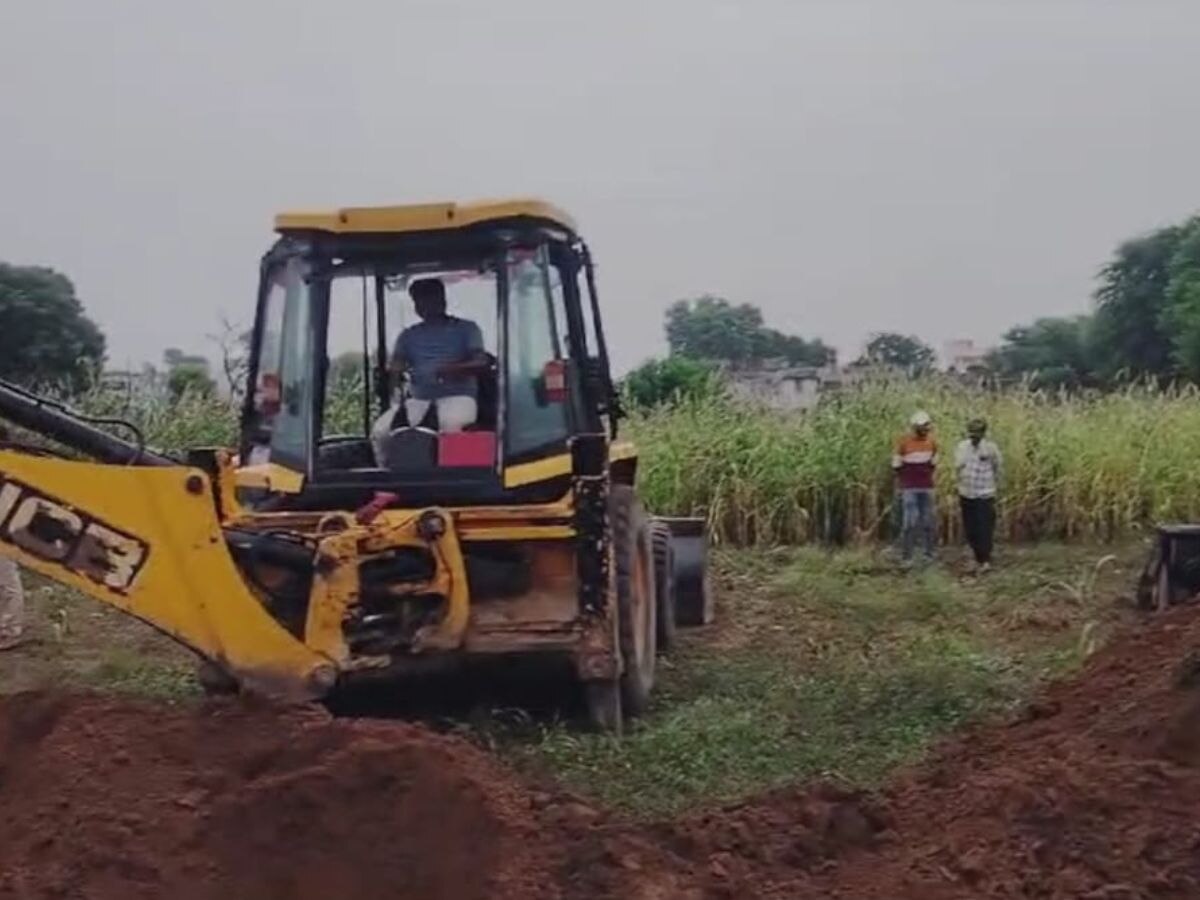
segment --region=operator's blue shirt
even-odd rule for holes
[[[411,394],[415,399],[430,400],[453,396],[469,396],[473,398],[477,396],[477,379],[473,376],[446,376],[439,380],[436,372],[441,365],[466,361],[476,352],[484,349],[481,331],[474,322],[449,316],[435,321],[421,321],[404,330],[397,339],[394,352],[409,368]]]

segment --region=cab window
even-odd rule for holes
[[[269,276],[260,333],[258,373],[255,388],[255,407],[258,427],[252,437],[251,463],[273,461],[302,470],[306,469],[311,438],[313,399],[313,340],[311,291],[306,281],[307,267],[300,259],[292,258],[272,271]]]
[[[513,252],[508,261],[509,304],[508,309],[506,456],[510,459],[518,459],[541,450],[549,450],[565,441],[570,431],[569,408],[565,391],[566,370],[563,366],[568,355],[566,338],[567,326],[561,278],[558,268],[551,264],[546,248],[542,247],[535,251]]]

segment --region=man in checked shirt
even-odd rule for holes
[[[996,443],[986,439],[987,424],[983,419],[975,418],[967,426],[968,437],[958,444],[955,455],[955,467],[965,536],[974,554],[977,571],[985,572],[990,569],[996,513],[995,500],[1001,471],[1002,459]]]

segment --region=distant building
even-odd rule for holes
[[[108,370],[101,373],[99,386],[102,391],[123,394],[130,397],[135,396],[158,395],[165,392],[167,383],[165,376],[151,365],[146,365],[140,370]]]
[[[171,373],[181,369],[189,369],[201,372],[211,378],[211,362],[202,356],[185,353],[173,347],[164,352],[162,369],[146,363],[140,370],[131,368],[109,370],[101,373],[99,387],[106,392],[119,393],[131,398],[148,396],[161,397],[168,393]]]
[[[759,366],[726,371],[726,379],[731,393],[736,397],[786,411],[806,411],[816,406],[823,391],[840,386],[843,377],[836,367],[789,366],[785,361],[765,361]]]
[[[942,361],[944,369],[950,372],[965,373],[986,369],[988,349],[977,347],[971,339],[957,339],[946,342],[943,347]]]

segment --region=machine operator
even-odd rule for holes
[[[405,329],[396,341],[391,364],[392,372],[408,375],[409,389],[405,404],[409,425],[420,425],[432,404],[436,407],[440,432],[458,432],[473,424],[477,417],[478,376],[489,367],[480,328],[473,322],[447,314],[445,285],[439,278],[427,278],[413,282],[409,291],[417,315],[421,321]]]

